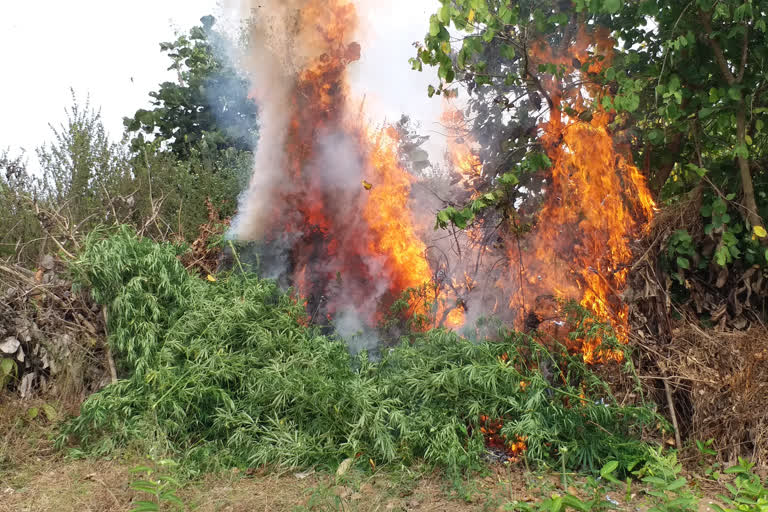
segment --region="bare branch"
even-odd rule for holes
[[[710,17],[702,10],[700,10],[700,18],[705,29],[705,33],[704,36],[707,43],[712,49],[715,55],[715,58],[725,78],[729,85],[733,85],[737,83],[735,77],[729,67],[721,46],[716,40],[712,38],[712,29]]]

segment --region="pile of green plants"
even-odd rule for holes
[[[125,227],[111,238],[91,239],[73,269],[77,282],[90,289],[95,301],[109,306],[108,338],[118,363],[121,379],[92,396],[83,404],[81,414],[65,425],[58,445],[75,442],[85,452],[102,455],[125,446],[182,458],[187,466],[205,470],[227,467],[335,465],[347,458],[378,464],[408,464],[418,459],[456,472],[479,467],[486,449],[479,425],[481,415],[505,420],[502,433],[511,439],[526,437],[526,461],[558,464],[580,469],[599,468],[610,459],[630,468],[647,456],[647,446],[639,440],[643,428],[659,421],[649,409],[616,404],[607,386],[577,357],[569,356],[566,350],[549,351],[520,333],[504,332],[500,342],[474,342],[442,329],[411,336],[372,363],[365,353],[351,357],[344,341],[302,325],[306,315],[303,307],[271,281],[241,271],[200,280],[186,271],[177,259],[180,247],[140,239]]]

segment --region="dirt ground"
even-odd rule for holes
[[[528,484],[531,477],[525,477],[523,469],[500,466],[457,486],[443,476],[417,468],[408,469],[378,468],[373,473],[351,469],[340,476],[328,471],[284,472],[273,471],[244,474],[236,471],[204,477],[184,484],[177,493],[188,509],[202,512],[289,511],[423,511],[496,510],[513,500],[534,499]],[[148,463],[146,459],[133,455],[111,460],[97,459],[74,459],[53,448],[56,416],[64,414],[64,407],[39,401],[12,402],[0,400],[0,512],[75,512],[104,511],[127,512],[133,509],[137,500],[146,498],[130,488],[130,483],[143,478],[132,469]]]
[[[527,473],[524,467],[495,465],[463,482],[453,482],[443,475],[420,468],[398,468],[378,467],[373,472],[350,469],[341,475],[326,471],[260,471],[244,473],[235,470],[222,474],[206,476],[183,484],[177,493],[188,511],[212,512],[291,511],[387,512],[436,511],[502,511],[515,501],[533,502],[561,491],[560,475]],[[143,457],[133,455],[115,459],[74,459],[53,448],[54,423],[44,410],[44,403],[0,402],[0,512],[130,512],[146,496],[132,489],[130,483],[143,478],[132,469],[148,463]],[[607,493],[617,510],[643,511],[648,509],[641,488],[636,488],[627,503],[621,490]],[[588,498],[584,478],[573,478],[568,491],[584,499]]]
[[[281,475],[273,474],[250,477],[237,474],[210,477],[187,484],[178,494],[189,510],[210,512],[281,511],[416,511],[503,510],[503,505],[511,499],[522,499],[527,496],[524,485],[509,484],[489,476],[471,482],[464,496],[460,496],[450,483],[437,476],[426,476],[410,481],[399,481],[385,470],[375,475],[354,475],[345,479],[326,473],[309,475],[302,479],[292,473]],[[139,495],[129,488],[129,483],[137,477],[130,472],[132,465],[113,461],[71,461],[52,459],[31,464],[19,471],[0,475],[0,512],[33,512],[130,511]]]

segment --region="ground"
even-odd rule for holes
[[[289,471],[269,470],[242,472],[236,470],[191,480],[181,485],[178,495],[188,510],[208,512],[293,511],[385,512],[390,511],[488,511],[507,510],[510,503],[520,501],[531,503],[561,492],[561,476],[555,473],[531,473],[521,466],[496,465],[457,484],[438,472],[419,467],[411,468],[377,467],[374,471],[351,469],[340,476],[330,471]],[[44,403],[0,402],[0,512],[76,512],[101,511],[130,512],[144,496],[130,488],[130,483],[141,478],[133,469],[148,462],[146,458],[132,454],[109,460],[92,458],[74,459],[53,448],[52,439],[56,428],[43,409]],[[610,491],[606,495],[616,503],[614,510],[642,511],[648,508],[641,489],[634,484],[629,503],[623,486]],[[583,477],[571,477],[568,491],[586,499],[588,490]],[[703,500],[700,510],[707,510],[708,500]]]

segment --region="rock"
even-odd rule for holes
[[[48,254],[42,258],[41,265],[41,267],[47,270],[53,270],[55,265],[55,261],[52,255]]]
[[[25,355],[24,351],[22,347],[19,347],[19,348],[16,355],[17,362],[24,363],[25,359]]]
[[[0,345],[0,352],[7,355],[14,355],[21,346],[20,342],[16,337],[10,336],[5,339]]]
[[[34,374],[30,373],[23,376],[19,388],[19,392],[22,399],[26,398],[31,396],[32,392],[32,386],[34,379]]]
[[[351,466],[353,462],[353,458],[347,458],[340,464],[337,470],[336,475],[339,476],[343,476],[348,471]]]
[[[315,473],[315,472],[314,468],[310,468],[309,470],[303,472],[295,473],[294,476],[298,479],[305,479]]]

